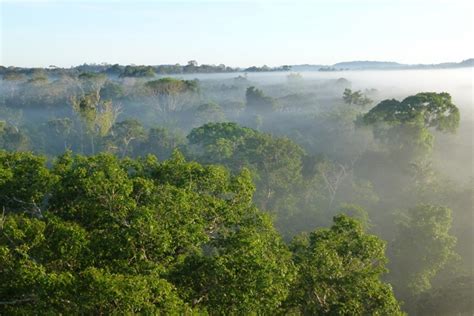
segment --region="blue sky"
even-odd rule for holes
[[[103,0],[96,1],[22,0],[0,0],[1,35],[0,42],[1,47],[0,64],[20,66],[70,66],[85,63],[156,64],[183,63],[193,59],[200,63],[223,64],[234,66],[298,64],[304,63],[327,64],[352,60],[379,60],[409,63],[433,63],[447,61],[458,61],[474,56],[474,5],[468,0],[319,0],[267,1],[263,0],[207,1],[125,1]]]

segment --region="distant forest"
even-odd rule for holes
[[[85,65],[72,68],[0,68],[0,315],[152,314],[223,315],[472,315],[474,311],[472,296],[474,256],[472,223],[474,190],[472,102],[454,95],[471,87],[464,82],[454,82],[442,91],[405,92],[406,78],[395,88],[362,87],[344,77],[317,78],[275,67],[272,74],[241,74],[226,66],[206,66],[191,62],[184,66],[147,66]],[[183,73],[230,72],[213,76],[181,76]]]
[[[0,75],[9,78],[16,75],[34,75],[34,73],[40,71],[52,77],[59,76],[66,74],[71,75],[77,75],[85,72],[100,73],[115,77],[126,78],[150,78],[157,75],[172,74],[188,74],[211,73],[242,72],[260,72],[283,71],[288,71],[292,68],[290,66],[270,67],[265,65],[261,67],[254,66],[247,68],[233,68],[223,64],[217,65],[200,65],[193,60],[184,65],[177,64],[173,65],[159,65],[155,66],[145,65],[127,65],[125,66],[117,64],[110,65],[108,64],[86,64],[69,68],[57,67],[53,65],[46,68],[30,68],[10,67],[0,66]]]
[[[230,67],[223,64],[215,65],[199,64],[194,60],[189,61],[186,65],[174,64],[176,65],[141,65],[97,64],[85,64],[69,68],[59,67],[52,65],[46,68],[33,68],[11,67],[0,66],[0,76],[15,76],[15,74],[26,75],[31,75],[38,71],[42,71],[52,77],[66,74],[75,75],[85,72],[103,73],[109,76],[138,78],[149,78],[159,75],[228,73],[237,72],[272,72],[281,71],[285,72],[292,71],[321,71],[325,72],[330,71],[367,70],[397,70],[420,69],[446,69],[453,68],[474,67],[474,59],[470,58],[458,63],[453,62],[436,64],[416,64],[412,65],[393,62],[363,61],[359,61],[343,62],[332,65],[285,65],[276,67],[262,66],[253,66],[246,68]]]

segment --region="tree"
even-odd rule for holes
[[[183,67],[183,71],[186,73],[195,73],[199,66],[196,60],[191,60],[189,61],[188,61],[187,65]]]
[[[294,276],[294,268],[291,262],[291,255],[280,238],[272,227],[270,219],[264,216],[255,213],[248,214],[238,227],[231,227],[225,234],[219,235],[206,246],[206,251],[188,258],[176,273],[176,281],[193,305],[205,307],[212,314],[272,314],[277,312],[289,293],[289,288]]]
[[[36,156],[30,153],[8,153],[4,151],[0,151],[0,209],[3,211],[12,211],[16,210],[42,217],[41,208],[48,198],[47,193],[55,179],[44,165],[46,161],[45,157]]]
[[[156,74],[152,66],[137,66],[127,65],[122,72],[119,77],[127,77],[146,78],[150,78],[155,76]]]
[[[161,160],[165,160],[169,158],[175,149],[184,147],[186,141],[185,136],[180,133],[170,131],[164,128],[150,128],[147,133],[146,137],[140,144],[138,150],[139,155],[153,154]]]
[[[104,137],[109,132],[116,120],[120,112],[120,108],[116,106],[109,100],[101,100],[99,92],[93,92],[80,97],[75,97],[71,98],[72,106],[75,112],[79,117],[82,129],[81,138],[85,134],[89,134],[91,153],[95,154],[95,137]],[[84,154],[84,149],[81,150]]]
[[[71,135],[73,131],[74,125],[73,127],[74,122],[69,118],[65,117],[67,118],[55,119],[50,120],[46,123],[46,127],[49,133],[46,137],[48,142],[48,151],[53,152],[57,154],[64,152],[66,150],[70,149]],[[59,147],[56,151],[52,150],[54,147],[58,147],[61,146],[59,150]]]
[[[367,124],[386,123],[390,125],[396,125],[410,123],[416,123],[425,128],[433,128],[439,131],[446,132],[450,132],[454,133],[457,129],[459,125],[460,115],[459,110],[456,105],[452,103],[451,97],[449,93],[444,93],[423,92],[406,98],[401,102],[394,99],[390,100],[385,100],[381,102],[367,113],[363,118],[363,122]]]
[[[179,110],[183,106],[190,96],[198,92],[199,89],[198,82],[194,80],[182,80],[169,77],[147,82],[145,86],[150,96],[154,98],[155,107],[160,112],[164,114]]]
[[[329,201],[328,208],[331,208],[333,204],[339,189],[342,183],[347,176],[349,171],[347,166],[344,166],[343,164],[326,160],[324,160],[317,163],[317,174],[321,176],[323,180],[329,197]]]
[[[108,100],[115,100],[120,98],[124,96],[125,94],[123,86],[119,84],[112,81],[107,81],[101,89],[100,91],[100,95],[101,99]]]
[[[2,75],[3,82],[5,83],[5,88],[10,90],[9,96],[12,98],[14,97],[17,90],[18,90],[19,84],[25,80],[26,76],[23,74],[19,72],[13,71],[9,71]]]
[[[387,261],[384,254],[385,246],[383,242],[375,236],[366,234],[358,222],[343,215],[335,216],[333,226],[328,229],[319,229],[308,235],[302,235],[295,238],[292,243],[291,248],[298,271],[298,276],[287,304],[288,310],[306,315],[398,315],[402,314],[390,286],[379,279],[387,271],[384,266]]]
[[[433,288],[423,293],[417,297],[416,304],[416,314],[419,315],[433,316],[452,315],[472,315],[474,311],[474,303],[472,299],[473,288],[474,280],[474,276],[461,276],[447,282],[447,284]]]
[[[192,130],[187,137],[191,145],[195,144],[203,146],[209,146],[214,144],[221,139],[225,139],[229,140],[233,142],[237,142],[242,139],[253,136],[257,132],[249,128],[243,127],[235,123],[227,122],[221,123],[209,123],[202,126],[198,128]]]
[[[225,120],[225,116],[223,111],[221,107],[217,104],[213,102],[203,104],[199,105],[196,109],[196,113],[195,126],[200,126],[210,122],[221,122]]]
[[[351,105],[358,105],[362,107],[363,107],[370,105],[373,101],[365,95],[364,96],[360,90],[352,92],[352,90],[347,88],[346,87],[343,93],[343,99],[346,104]]]
[[[123,158],[129,154],[134,152],[133,148],[129,149],[132,142],[141,142],[145,137],[145,131],[141,123],[136,120],[129,119],[116,123],[113,125],[109,134],[106,138],[105,141],[108,151],[119,154],[119,156]]]
[[[0,120],[0,149],[11,151],[25,151],[29,149],[29,140],[26,134],[16,127]]]
[[[257,188],[255,199],[259,207],[263,209],[271,209],[276,206],[277,199],[287,192],[291,186],[298,184],[301,178],[302,158],[305,152],[302,148],[287,138],[274,138],[267,134],[261,133],[249,128],[241,127],[234,123],[210,123],[192,130],[188,137],[191,146],[191,155],[203,163],[217,163],[222,164],[234,171],[238,171],[243,167],[249,168],[253,173]]]
[[[227,311],[271,313],[277,311],[287,296],[294,270],[288,250],[275,231],[270,220],[252,205],[253,186],[249,172],[245,170],[233,177],[224,167],[213,166],[205,167],[195,162],[187,162],[177,150],[170,159],[160,163],[152,156],[137,160],[127,159],[121,160],[109,154],[86,157],[73,155],[69,152],[57,158],[50,170],[46,169],[44,159],[30,154],[14,154],[0,153],[0,206],[3,210],[0,220],[0,310],[1,314],[136,314],[187,314],[200,311],[215,314]],[[34,213],[24,205],[33,206],[41,212]]]
[[[105,83],[107,79],[106,75],[104,74],[99,73],[85,72],[86,73],[82,73],[77,77],[79,78],[81,82],[81,86],[83,94],[93,94],[95,95],[95,99],[100,99],[100,92]]]
[[[264,94],[262,90],[254,87],[249,87],[246,91],[246,96],[247,110],[252,113],[257,114],[265,114],[270,112],[276,109],[277,105],[276,101],[272,98]]]
[[[431,281],[444,266],[452,259],[456,256],[454,249],[457,239],[450,234],[451,223],[452,221],[450,209],[446,207],[422,204],[408,210],[400,219],[398,225],[398,232],[390,247],[391,271],[390,279],[394,285],[396,291],[403,298],[408,301],[413,295],[417,295],[431,288]]]
[[[286,76],[286,78],[287,80],[290,85],[294,85],[296,86],[302,84],[303,80],[303,76],[299,73],[291,73]]]
[[[392,152],[398,155],[408,156],[409,160],[425,156],[432,149],[434,137],[430,132],[431,128],[441,132],[455,133],[459,125],[460,117],[459,109],[452,103],[451,96],[447,93],[440,93],[424,92],[406,98],[401,102],[394,99],[382,101],[359,119],[359,124],[361,124],[373,127],[374,137],[382,141],[390,148]]]

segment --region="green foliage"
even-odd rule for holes
[[[470,174],[471,125],[464,119],[457,136],[451,136],[459,124],[459,112],[447,93],[421,93],[401,101],[385,100],[364,115],[367,97],[374,91],[352,91],[348,80],[302,80],[300,75],[289,75],[286,81],[260,81],[246,74],[196,81],[167,78],[140,79],[154,71],[165,74],[222,71],[230,71],[228,66],[199,65],[193,60],[187,64],[143,67],[112,65],[84,65],[69,69],[52,68],[34,69],[0,67],[0,75],[5,76],[0,89],[0,148],[13,152],[31,151],[44,154],[44,158],[28,153],[0,153],[0,314],[8,314],[313,314],[398,314],[390,288],[380,281],[384,264],[376,241],[371,249],[354,226],[337,223],[345,232],[316,229],[313,245],[308,236],[294,241],[306,259],[290,261],[290,253],[270,221],[286,241],[296,234],[331,225],[331,218],[339,212],[360,221],[360,226],[389,241],[391,272],[387,277],[408,312],[430,314],[456,312],[468,314],[470,289],[459,275],[470,277],[472,258],[472,182],[466,181]],[[456,262],[452,236],[447,231],[445,218],[434,209],[426,212],[407,211],[400,225],[390,216],[393,209],[407,209],[420,203],[449,206],[453,211],[453,233],[457,238],[456,251],[463,257]],[[91,157],[74,156],[73,152],[87,155],[105,151],[110,153]],[[271,215],[271,220],[255,209],[252,203]],[[364,245],[358,253],[352,239]],[[376,260],[361,259],[363,251]],[[356,122],[371,129],[356,128]],[[198,161],[188,163],[184,156]]]
[[[334,217],[334,225],[329,229],[323,229],[317,230],[309,235],[303,235],[295,238],[291,246],[298,273],[297,281],[293,287],[291,296],[287,303],[289,309],[302,314],[311,315],[396,315],[402,314],[390,286],[379,279],[386,271],[385,267],[386,259],[384,254],[385,244],[375,236],[365,234],[362,227],[358,222],[343,215]]]
[[[200,126],[210,122],[220,122],[224,121],[225,117],[224,113],[221,107],[217,104],[213,102],[209,102],[209,103],[202,104],[196,108],[196,115],[195,126]]]
[[[343,93],[343,100],[346,104],[351,105],[358,105],[364,107],[370,105],[373,101],[365,95],[364,96],[360,90],[352,92],[352,90],[347,88],[346,88]]]
[[[151,94],[160,95],[170,95],[190,91],[194,91],[194,92],[198,90],[198,85],[197,81],[193,80],[182,80],[169,77],[163,78],[151,81],[148,81],[145,85],[149,90]]]
[[[258,114],[264,114],[272,111],[276,109],[278,105],[274,99],[270,97],[265,95],[262,90],[254,87],[249,87],[246,91],[246,95],[247,111]]]
[[[406,98],[401,102],[394,99],[382,101],[365,115],[363,119],[364,123],[369,124],[374,124],[380,122],[384,122],[392,125],[403,124],[411,122],[415,122],[420,124],[426,128],[434,128],[440,131],[447,132],[455,132],[459,125],[460,114],[458,108],[452,103],[451,96],[447,93],[442,93],[424,92]]]
[[[25,75],[21,73],[13,71],[10,71],[3,74],[2,79],[6,81],[20,81],[25,79]]]
[[[97,98],[95,94],[89,94],[77,100],[73,100],[73,109],[77,112],[84,123],[87,129],[91,133],[96,133],[102,136],[106,135],[115,121],[118,114],[118,109],[114,107],[111,101],[103,101]]]
[[[388,100],[384,100],[359,119],[359,123],[365,125],[370,125],[374,127],[374,136],[386,143],[393,153],[402,153],[410,159],[423,156],[432,150],[434,138],[429,129],[435,129],[442,132],[448,132],[453,133],[458,129],[460,118],[459,108],[451,102],[451,96],[447,93],[438,93],[426,92],[417,94],[406,98],[401,102],[394,99]]]
[[[234,171],[238,171],[245,166],[254,172],[254,179],[257,185],[257,192],[256,201],[261,208],[271,209],[279,195],[288,190],[289,186],[297,184],[301,178],[302,159],[304,152],[302,148],[287,138],[274,138],[269,135],[247,128],[241,127],[234,123],[210,123],[192,130],[188,137],[189,143],[195,147],[191,154],[201,162],[222,164]]]
[[[176,273],[176,279],[187,296],[197,306],[204,306],[210,313],[223,314],[271,314],[276,312],[289,292],[289,288],[294,276],[294,272],[290,254],[273,228],[269,219],[255,213],[244,219],[241,225],[233,227],[219,234],[206,247],[203,252],[188,258]],[[183,270],[188,271],[183,278]]]
[[[367,230],[371,225],[369,216],[366,210],[360,206],[352,204],[343,204],[340,208],[339,212],[349,217],[357,220],[362,226],[364,230]]]
[[[391,264],[391,268],[392,272],[391,279],[397,290],[416,295],[431,288],[431,281],[442,268],[455,256],[454,247],[457,239],[450,234],[451,222],[451,210],[446,207],[420,204],[414,208],[409,209],[401,218],[398,224],[398,233],[392,245]]]
[[[114,124],[119,113],[119,108],[115,107],[110,100],[100,100],[100,87],[94,92],[86,94],[80,98],[74,97],[71,100],[73,109],[79,118],[82,125],[81,142],[83,139],[84,135],[89,136],[90,142],[90,150],[92,154],[95,154],[96,138],[106,136]],[[82,149],[85,144],[81,144]],[[84,154],[84,149],[81,150]]]
[[[242,127],[235,123],[223,122],[225,123],[208,123],[201,127],[192,130],[190,134],[187,137],[192,145],[198,144],[206,146],[212,145],[221,139],[225,139],[234,142],[247,137],[251,136],[256,132],[253,130],[248,128]]]
[[[187,163],[179,152],[175,152],[170,160],[160,163],[154,157],[138,160],[119,160],[113,156],[104,154],[90,157],[74,156],[68,153],[58,158],[50,172],[44,166],[44,160],[29,154],[1,154],[2,168],[0,187],[2,207],[7,209],[0,222],[0,266],[2,270],[0,292],[2,313],[15,314],[30,313],[34,310],[41,313],[93,313],[181,313],[206,309],[210,313],[223,313],[227,310],[274,312],[286,297],[293,276],[290,255],[269,220],[252,206],[253,185],[248,171],[244,170],[240,175],[232,176],[223,167],[204,167],[196,163]],[[37,207],[43,216],[32,216],[23,207],[23,202],[33,204],[41,200],[46,201]],[[203,288],[211,292],[197,303],[196,295],[202,296]]]
[[[176,111],[188,101],[189,96],[199,92],[199,84],[197,80],[183,80],[167,77],[151,81],[148,81],[145,85],[146,92],[153,98],[154,105],[159,112],[166,113]]]
[[[139,155],[154,154],[160,159],[164,160],[169,158],[174,150],[184,145],[186,140],[184,135],[177,132],[174,133],[164,128],[150,128],[147,133],[146,138],[141,144],[138,151]]]
[[[125,92],[123,86],[119,84],[112,81],[107,81],[101,89],[100,91],[100,95],[101,99],[108,100],[113,100],[121,98],[125,95]]]
[[[11,151],[25,151],[29,149],[29,140],[27,135],[16,127],[12,125],[2,121],[0,121],[0,149]]]
[[[471,315],[474,309],[474,303],[471,294],[473,293],[474,281],[474,277],[462,276],[450,281],[450,282],[445,285],[434,288],[420,295],[417,299],[416,314],[419,315],[433,316],[450,315]]]
[[[139,142],[145,138],[145,130],[139,121],[135,120],[126,120],[114,124],[111,129],[109,135],[105,138],[106,146],[109,152],[116,153],[123,157],[128,155],[130,156],[134,151],[132,146],[136,143]]]
[[[363,122],[367,124],[386,123],[393,125],[411,123],[417,123],[426,128],[435,128],[440,131],[449,132],[455,132],[459,124],[460,117],[458,108],[451,102],[451,96],[447,93],[419,93],[414,96],[407,97],[401,102],[394,99],[382,101],[375,107],[368,112],[363,118]]]
[[[155,72],[152,66],[133,66],[129,65],[125,67],[123,71],[120,75],[120,77],[135,77],[139,78],[142,77],[146,78],[153,77],[155,76]]]
[[[4,151],[0,151],[0,206],[8,210],[17,210],[32,213],[38,216],[39,208],[42,204],[50,187],[54,181],[54,177],[45,166],[45,158],[28,153],[8,153]]]

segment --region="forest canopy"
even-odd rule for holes
[[[0,314],[122,314],[403,315],[472,315],[473,228],[472,119],[464,103],[456,95],[441,91],[394,92],[340,77],[313,78],[307,73],[288,73],[289,69],[271,69],[251,66],[245,74],[223,65],[207,66],[191,61],[186,65],[139,66],[85,65],[69,69],[54,68],[36,69],[1,68],[0,108]]]

